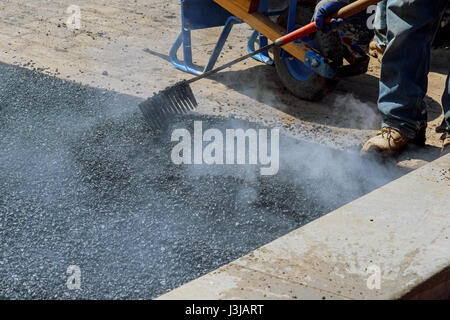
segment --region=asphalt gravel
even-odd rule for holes
[[[401,173],[390,167],[348,152],[333,150],[303,141],[280,136],[280,170],[277,175],[264,177],[259,174],[259,166],[250,165],[240,166],[174,165],[170,159],[170,153],[175,143],[170,141],[171,130],[176,127],[192,129],[193,120],[202,120],[205,128],[259,128],[254,124],[239,120],[195,115],[173,119],[173,127],[164,132],[153,132],[145,123],[137,107],[139,98],[84,86],[0,63],[0,299],[150,299],[235,259],[268,242],[398,177]],[[81,290],[70,290],[66,285],[69,265],[78,265],[81,271]]]

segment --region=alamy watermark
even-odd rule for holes
[[[183,164],[232,165],[236,164],[241,165],[260,165],[260,175],[276,175],[279,169],[279,128],[269,129],[226,129],[224,134],[220,129],[210,128],[203,132],[203,126],[202,121],[194,121],[194,130],[192,134],[186,129],[176,129],[172,132],[171,139],[172,142],[178,142],[173,148],[171,154],[171,159],[173,163],[179,165]]]
[[[66,13],[70,15],[66,22],[67,28],[71,30],[77,30],[81,29],[81,10],[79,6],[75,5],[71,5],[67,8]]]
[[[69,275],[66,282],[66,285],[69,290],[80,290],[81,288],[81,270],[79,266],[75,265],[70,265],[67,269],[66,273]]]
[[[377,9],[377,5],[370,5],[366,10],[367,13],[370,14],[371,14],[368,18],[366,22],[366,24],[367,28],[371,30],[374,29],[375,16],[376,14]]]
[[[366,282],[367,287],[370,291],[375,289],[377,290],[381,289],[381,268],[377,265],[371,265],[367,267],[367,273],[370,274]]]

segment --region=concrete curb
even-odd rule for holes
[[[450,158],[449,154],[362,197],[212,272],[188,283],[158,298],[164,299],[383,299],[450,298]]]

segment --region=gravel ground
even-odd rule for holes
[[[398,177],[401,173],[389,164],[383,164],[348,153],[280,136],[280,171],[275,177],[261,177],[257,166],[175,166],[170,160],[170,153],[175,143],[170,142],[170,130],[160,133],[152,132],[144,123],[137,107],[140,99],[129,96],[82,86],[16,67],[0,64],[0,240],[0,298],[13,299],[142,299],[155,298],[161,294],[239,257],[260,246]],[[236,120],[192,115],[183,119],[174,119],[174,126],[192,128],[192,120],[202,120],[205,128],[258,128],[254,124]],[[66,270],[70,264],[81,267],[81,290],[68,290]]]

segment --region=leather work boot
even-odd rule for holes
[[[378,59],[378,60],[380,63],[385,50],[384,48],[380,48],[376,43],[374,38],[373,37],[371,41],[369,44],[369,55]]]
[[[402,150],[407,144],[413,140],[401,133],[395,129],[387,127],[383,127],[377,134],[376,136],[368,140],[363,146],[361,150],[361,155],[375,154],[379,154],[383,156],[387,156],[392,155]]]

